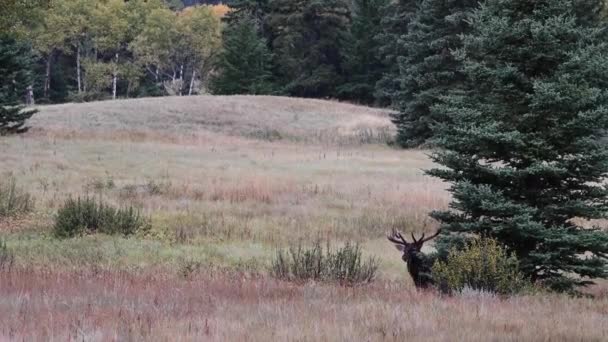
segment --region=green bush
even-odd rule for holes
[[[452,249],[449,253],[446,261],[436,261],[432,268],[433,278],[439,289],[445,293],[461,292],[466,288],[470,289],[507,295],[517,293],[524,289],[526,283],[519,270],[519,263],[514,255],[509,255],[506,250],[493,239],[481,238],[466,244],[462,250]]]
[[[18,187],[15,177],[9,176],[6,181],[0,182],[0,217],[9,217],[30,212],[33,208],[34,202],[32,196]]]
[[[364,261],[362,255],[360,247],[356,244],[348,243],[345,246],[334,251],[328,245],[326,250],[324,251],[319,241],[310,248],[306,249],[300,244],[296,247],[292,247],[287,251],[279,250],[276,255],[272,263],[272,274],[279,279],[294,281],[304,281],[309,280],[333,282],[337,282],[344,285],[353,285],[363,283],[368,283],[374,280],[378,266],[375,258],[369,258]]]
[[[92,198],[79,199],[68,199],[58,212],[55,221],[54,230],[56,237],[66,238],[84,234],[101,233],[112,235],[118,234],[127,236],[150,228],[147,220],[140,215],[139,211],[130,206],[125,208],[116,209]]]

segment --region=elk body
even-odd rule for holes
[[[423,244],[439,235],[440,231],[426,238],[424,233],[418,241],[412,233],[412,242],[407,242],[400,232],[393,231],[391,235],[388,236],[388,240],[392,242],[398,250],[403,253],[402,258],[407,265],[407,269],[417,288],[427,288],[434,284],[431,274],[431,268],[432,266],[430,258],[421,251]]]

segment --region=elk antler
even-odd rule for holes
[[[418,240],[418,243],[422,244],[428,241],[433,239],[438,236],[441,232],[441,229],[438,229],[434,234],[426,238],[425,240],[424,236],[425,236],[424,232],[420,240]]]
[[[401,234],[401,233],[395,230],[393,230],[391,234],[392,235],[387,236],[388,240],[394,243],[399,245],[408,246],[409,244],[404,238]]]
[[[441,229],[440,228],[437,232],[430,236],[426,238],[425,237],[425,233],[423,233],[420,239],[416,239],[413,233],[411,233],[411,236],[413,241],[412,243],[408,243],[402,235],[401,233],[395,230],[392,231],[391,235],[387,236],[388,240],[396,244],[400,245],[407,246],[411,244],[420,244],[420,245],[436,237],[441,233]]]

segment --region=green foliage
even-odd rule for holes
[[[34,199],[30,194],[25,192],[17,186],[17,182],[15,176],[9,175],[6,179],[0,182],[0,218],[5,217],[10,217],[30,212],[33,208],[34,204]]]
[[[384,106],[389,106],[396,95],[400,86],[399,82],[400,66],[399,60],[401,60],[405,54],[402,38],[407,34],[409,25],[421,0],[399,0],[397,1],[391,1],[380,9],[382,13],[381,26],[381,31],[375,36],[378,46],[377,54],[385,69],[383,75],[376,84],[374,95],[377,103]]]
[[[224,19],[226,23],[230,26],[244,18],[250,18],[254,20],[258,28],[262,31],[265,31],[263,26],[270,9],[270,4],[271,0],[229,0],[227,3],[231,10],[227,14]]]
[[[473,240],[462,249],[452,249],[445,261],[436,260],[432,268],[432,276],[436,285],[442,292],[447,293],[459,292],[466,288],[508,295],[517,293],[525,288],[526,282],[519,270],[519,264],[515,255],[509,255],[505,248],[501,247],[495,239],[482,238]]]
[[[460,35],[467,32],[468,28],[467,19],[467,12],[478,6],[478,0],[457,0],[453,1],[437,0],[424,0],[420,4],[408,27],[408,31],[397,44],[402,44],[403,57],[399,59],[398,90],[392,98],[392,104],[399,112],[392,117],[398,131],[396,142],[400,145],[406,147],[415,147],[425,143],[429,139],[433,137],[431,127],[435,121],[441,121],[445,119],[432,114],[430,109],[447,91],[457,89],[464,81],[464,77],[461,72],[461,63],[454,56],[452,52],[461,46]]]
[[[290,248],[288,252],[284,251],[278,251],[272,263],[272,273],[276,278],[294,281],[305,281],[309,280],[333,282],[337,282],[344,285],[353,285],[372,282],[374,280],[378,267],[377,262],[374,258],[370,258],[364,261],[360,247],[356,244],[347,243],[345,246],[334,251],[328,246],[324,252],[319,240],[317,243],[310,248],[306,249],[300,244],[296,247]]]
[[[14,33],[22,24],[24,22],[31,20],[32,13],[38,9],[46,7],[48,4],[49,0],[4,0],[0,2],[0,32],[9,32]]]
[[[433,155],[433,160],[443,167],[427,172],[452,184],[450,190],[453,196],[451,210],[434,212],[432,216],[441,222],[445,236],[442,241],[448,249],[462,236],[479,235],[494,238],[517,256],[522,273],[533,282],[540,282],[555,290],[566,291],[592,283],[591,279],[608,277],[608,233],[597,228],[590,229],[580,225],[584,220],[605,219],[608,212],[608,189],[604,184],[608,168],[608,150],[603,139],[608,128],[608,70],[602,66],[608,64],[608,49],[603,28],[577,14],[578,1],[564,0],[530,2],[522,0],[489,0],[471,15],[471,31],[463,37],[463,48],[456,53],[463,65],[463,72],[467,79],[466,88],[453,91],[432,109],[437,115],[446,116],[447,120],[436,126],[437,144],[441,149]]]
[[[112,76],[114,68],[111,63],[98,62],[92,59],[86,59],[82,61],[82,66],[85,76],[83,80],[86,85],[87,90],[79,94],[80,98],[85,98],[89,97],[95,99],[100,99],[106,96],[107,90],[111,87],[112,81]],[[89,93],[87,94],[82,93]]]
[[[275,57],[276,77],[284,92],[292,96],[305,97],[328,97],[337,95],[336,87],[341,83],[343,75],[343,47],[350,23],[350,13],[347,3],[343,0],[274,0],[271,4],[271,10],[268,20],[268,25],[272,33],[273,39],[271,43]]]
[[[14,38],[0,34],[0,136],[9,134],[22,133],[28,129],[25,125],[26,120],[37,112],[34,110],[25,110],[21,103],[23,103],[26,95],[27,88],[33,84],[33,78],[31,73],[32,67],[32,53],[30,48],[26,45],[15,40]]]
[[[68,199],[59,210],[55,219],[54,232],[57,237],[63,238],[67,238],[85,234],[101,233],[111,235],[118,234],[126,236],[145,231],[149,229],[149,224],[147,220],[140,215],[139,211],[130,206],[125,208],[116,209],[100,201],[86,197],[88,198]]]
[[[212,91],[216,94],[268,94],[272,92],[272,74],[271,70],[272,64],[272,55],[268,49],[266,40],[258,34],[258,28],[254,19],[247,16],[242,16],[223,31],[223,50],[219,56],[218,67],[218,74],[212,79]]]
[[[362,103],[370,104],[375,102],[374,91],[375,87],[385,71],[385,66],[378,55],[379,42],[376,38],[381,32],[382,9],[388,5],[389,0],[353,0],[352,22],[350,33],[346,42],[343,53],[346,59],[344,63],[345,83],[338,87],[339,97]]]

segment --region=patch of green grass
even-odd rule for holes
[[[132,237],[111,236],[102,234],[79,237],[71,239],[56,239],[50,234],[37,233],[17,233],[5,235],[4,240],[14,256],[16,265],[56,269],[82,269],[133,270],[159,267],[177,271],[185,260],[195,263],[200,263],[201,268],[224,268],[234,270],[263,271],[268,263],[272,254],[272,249],[265,246],[253,243],[231,242],[222,243],[214,242],[200,243],[196,245],[188,245],[172,244],[159,241]]]

